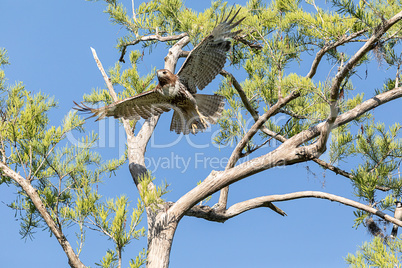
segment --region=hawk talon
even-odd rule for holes
[[[203,116],[199,110],[197,106],[196,110],[197,114],[198,112],[199,118],[202,124],[205,128],[209,126],[208,125],[206,118],[207,120],[207,117]]]
[[[194,122],[191,126],[191,127],[193,131],[193,133],[196,133],[197,128],[198,128],[196,124]]]

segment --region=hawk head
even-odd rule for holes
[[[160,86],[162,86],[162,87],[167,84],[171,84],[174,85],[177,79],[176,75],[173,74],[173,73],[166,69],[162,69],[157,71],[157,76]]]

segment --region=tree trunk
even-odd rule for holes
[[[148,217],[148,251],[146,268],[165,268],[169,267],[170,252],[175,231],[177,227],[179,220],[177,219],[172,219],[166,212],[162,211],[155,212],[150,209],[147,211]]]
[[[167,268],[169,265],[170,252],[175,231],[180,218],[167,214],[167,204],[165,203],[163,208],[155,208],[153,204],[148,204],[146,208],[148,227],[148,239],[147,268]],[[125,124],[127,136],[129,166],[130,172],[137,187],[141,187],[140,182],[141,176],[147,172],[145,165],[145,157],[146,147],[151,136],[159,119],[159,116],[154,116],[147,119],[136,136],[134,136],[127,122]],[[182,52],[182,48],[189,43],[190,40],[187,34],[183,34],[183,38],[170,48],[168,54],[165,58],[165,68],[174,73],[177,62]],[[156,190],[155,186],[152,182],[147,186],[149,190]]]

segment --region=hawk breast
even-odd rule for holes
[[[171,97],[175,97],[178,95],[179,95],[180,88],[184,86],[179,82],[177,80],[175,84],[165,84],[165,85],[161,87],[161,94],[168,98]]]

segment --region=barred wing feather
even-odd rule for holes
[[[92,117],[97,116],[96,122],[97,121],[107,116],[112,116],[115,118],[122,118],[131,120],[134,119],[138,120],[141,117],[146,119],[154,115],[159,115],[164,112],[168,112],[172,107],[170,103],[161,95],[157,93],[155,89],[120,101],[118,101],[107,106],[96,109],[95,108],[91,108],[81,103],[81,105],[74,102],[76,105],[75,109],[81,112],[86,112],[93,113]]]
[[[231,11],[229,14],[220,24],[215,27],[211,34],[202,40],[190,53],[183,64],[177,75],[180,80],[180,82],[187,86],[188,90],[194,95],[197,91],[197,87],[200,91],[209,84],[220,72],[224,66],[226,61],[226,52],[229,51],[231,42],[228,40],[238,34],[241,30],[232,32],[232,29],[236,27],[244,18],[241,19],[236,22],[233,22],[240,10],[240,8],[230,19]]]

